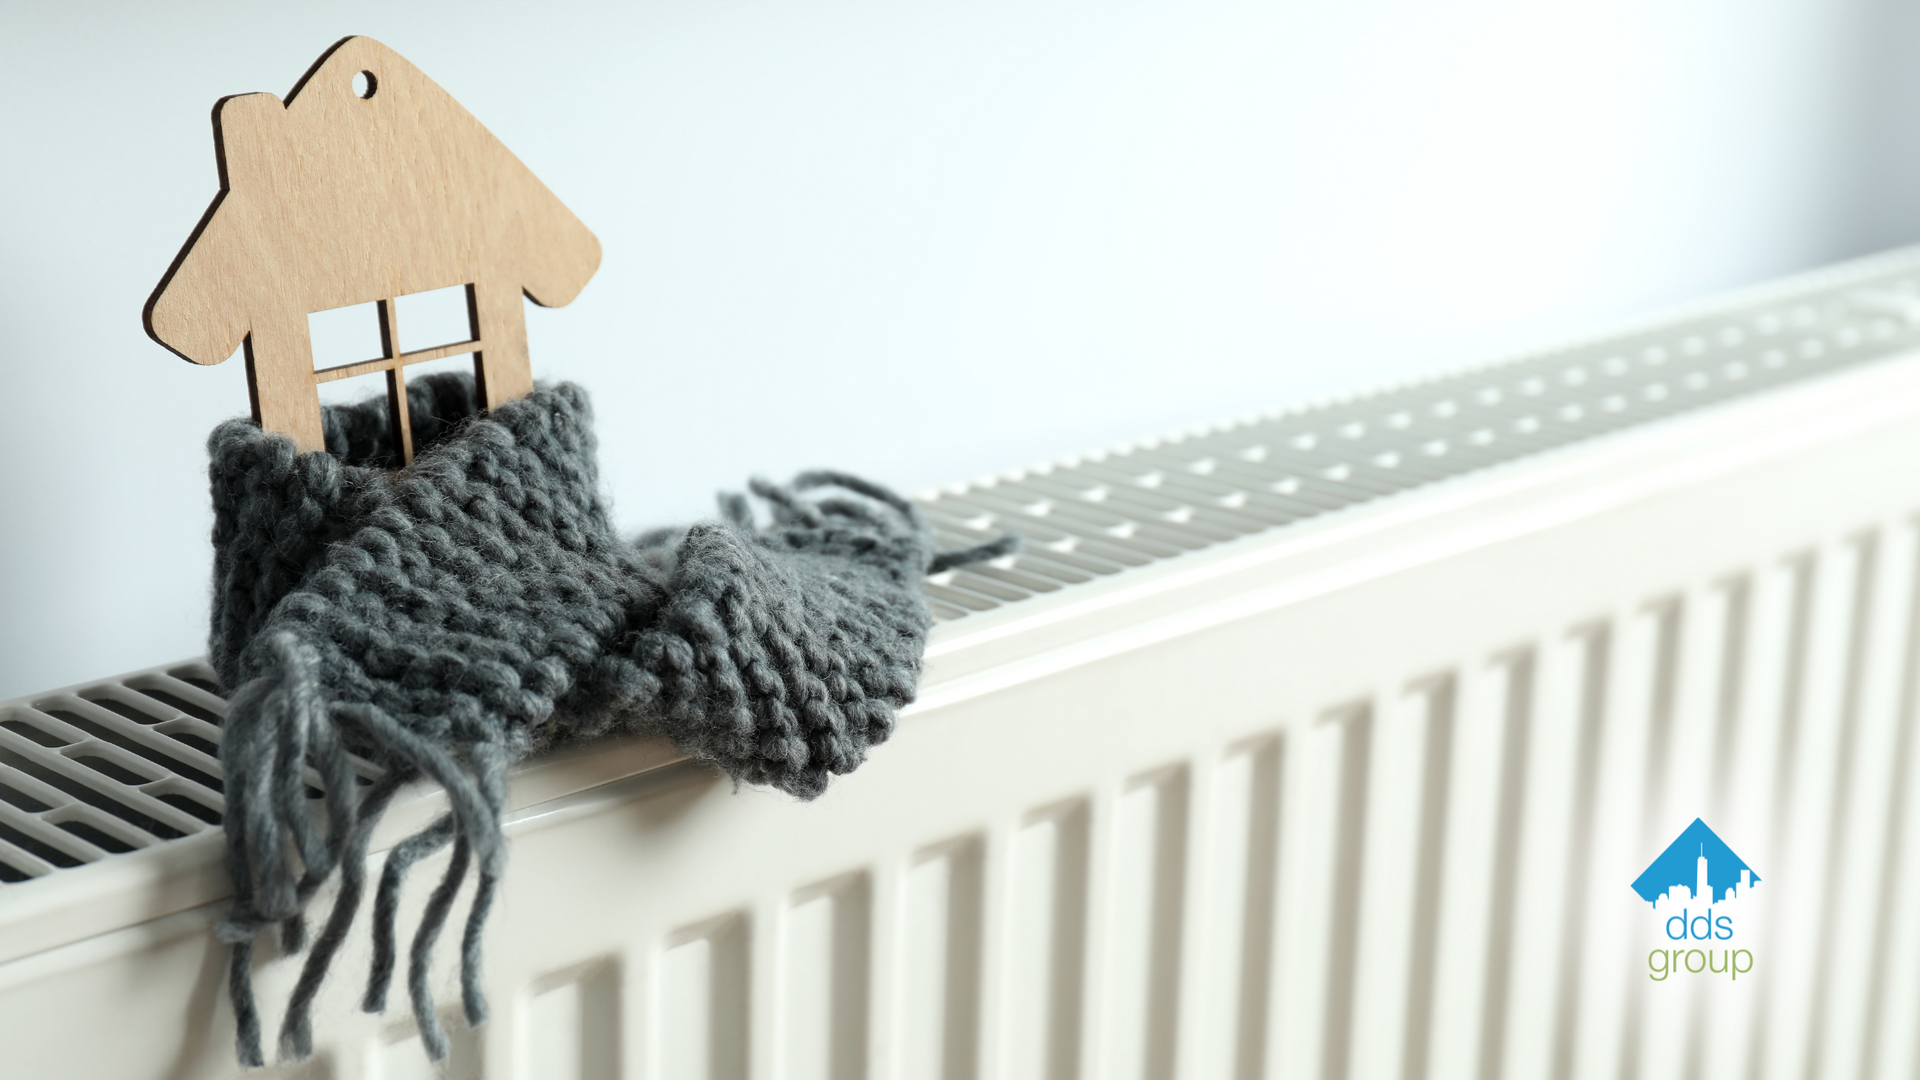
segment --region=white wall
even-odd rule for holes
[[[819,464],[849,468],[909,490],[1539,343],[1661,304],[1920,237],[1916,20],[1892,0],[1589,0],[1551,6],[1510,0],[1120,0],[818,0],[254,5],[0,3],[0,698],[195,653],[202,647],[209,548],[202,439],[217,420],[246,408],[242,366],[191,368],[143,336],[139,308],[216,189],[208,114],[217,96],[258,89],[283,94],[321,50],[347,32],[375,35],[419,65],[494,130],[600,235],[606,254],[601,273],[572,307],[530,313],[536,376],[579,380],[596,395],[606,481],[628,528],[705,513],[714,489]]]

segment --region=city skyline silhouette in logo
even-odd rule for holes
[[[1633,883],[1634,892],[1658,910],[1663,899],[1685,903],[1704,898],[1712,906],[1744,895],[1762,880],[1700,818],[1696,818]]]

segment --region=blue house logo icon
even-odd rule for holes
[[[1713,905],[1746,894],[1760,879],[1701,819],[1696,818],[1633,883],[1633,889],[1642,899],[1659,909],[1662,900]]]
[[[1700,819],[1696,818],[1633,883],[1635,893],[1654,908],[1666,941],[1649,955],[1649,978],[1659,983],[1680,972],[1726,974],[1731,980],[1753,971],[1755,960],[1752,951],[1734,942],[1740,903],[1761,879]]]

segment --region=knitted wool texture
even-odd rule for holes
[[[395,964],[394,912],[407,867],[450,843],[455,851],[410,946],[407,983],[424,1044],[436,1060],[447,1052],[425,973],[459,884],[472,868],[479,879],[462,942],[462,991],[469,1023],[484,1021],[479,938],[504,863],[505,769],[540,748],[617,730],[659,733],[739,779],[811,799],[891,734],[895,712],[914,697],[930,615],[918,585],[923,574],[1013,551],[1014,537],[975,549],[938,554],[918,509],[887,490],[841,474],[803,474],[790,488],[754,482],[773,522],[757,527],[744,496],[722,497],[725,519],[623,541],[599,492],[588,395],[563,383],[481,415],[470,376],[437,374],[408,386],[417,460],[395,473],[383,399],[323,410],[328,451],[297,454],[290,440],[238,419],[219,426],[209,440],[216,565],[210,659],[233,694],[223,736],[228,857],[236,901],[218,932],[232,947],[230,980],[242,1064],[261,1065],[260,1024],[250,984],[252,941],[279,924],[289,952],[304,946],[303,906],[339,870],[339,897],[308,955],[279,1036],[283,1059],[311,1054],[310,1006],[365,894],[365,863],[373,824],[404,782],[424,775],[446,788],[451,812],[391,850],[375,892],[373,968],[362,1006],[381,1012]],[[324,791],[324,824],[308,811],[304,765],[316,769]],[[347,754],[358,753],[380,768],[377,780],[357,777]],[[813,499],[797,492],[831,486],[843,492]]]

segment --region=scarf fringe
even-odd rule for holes
[[[422,1040],[434,1061],[445,1059],[448,1047],[427,982],[433,948],[470,868],[477,864],[479,881],[462,938],[461,980],[465,1018],[476,1026],[488,1013],[480,979],[480,941],[504,863],[505,776],[514,754],[496,742],[469,745],[465,761],[415,734],[372,704],[320,704],[312,650],[284,630],[267,642],[276,670],[249,682],[233,697],[226,726],[228,866],[234,887],[234,905],[215,932],[231,946],[229,989],[237,1022],[236,1051],[242,1065],[263,1066],[261,1025],[250,973],[257,934],[279,927],[284,952],[297,953],[305,946],[304,906],[337,868],[342,881],[332,909],[303,966],[277,1040],[281,1060],[302,1061],[312,1053],[311,1007],[365,894],[367,851],[380,816],[406,781],[425,776],[442,785],[451,811],[391,849],[376,889],[373,920],[374,957],[362,1009],[383,1013],[394,967],[398,900],[408,869],[453,842],[454,853],[410,945],[407,986]],[[344,723],[382,749],[384,758],[402,763],[363,788],[339,735]],[[310,760],[320,776],[327,829],[323,837],[308,810],[306,766]],[[303,865],[296,878],[289,849]]]
[[[230,948],[228,988],[237,1025],[236,1055],[244,1067],[264,1066],[261,1023],[252,982],[253,946],[259,934],[279,928],[284,954],[308,948],[304,909],[316,891],[338,870],[341,882],[330,913],[308,951],[278,1035],[280,1061],[299,1062],[313,1054],[311,1007],[365,897],[369,849],[378,821],[406,782],[424,777],[441,785],[450,804],[448,813],[391,847],[373,894],[372,961],[360,1008],[369,1013],[384,1013],[398,957],[396,931],[399,896],[411,867],[452,844],[449,865],[431,894],[408,950],[406,987],[425,1050],[436,1063],[450,1050],[428,982],[432,956],[460,888],[470,873],[478,879],[460,945],[460,983],[465,1020],[476,1027],[489,1016],[482,984],[481,941],[505,861],[506,773],[518,753],[503,742],[466,743],[463,756],[423,737],[374,704],[322,701],[317,653],[290,630],[276,630],[264,637],[266,671],[233,694],[224,731],[222,757],[227,779],[226,831],[234,904],[215,932]],[[768,504],[775,522],[817,526],[829,514],[880,526],[878,508],[849,499],[804,499],[796,492],[826,486],[841,487],[898,511],[914,529],[926,528],[918,508],[889,490],[841,472],[812,472],[785,486],[754,480],[750,490]],[[1020,537],[1009,534],[983,545],[933,554],[929,574],[1017,552]],[[388,770],[368,784],[354,770],[342,731],[352,731],[357,745],[373,746]],[[744,496],[722,496],[722,514],[739,529],[753,530],[752,508]],[[317,778],[325,826],[323,833],[309,808],[309,765]]]

